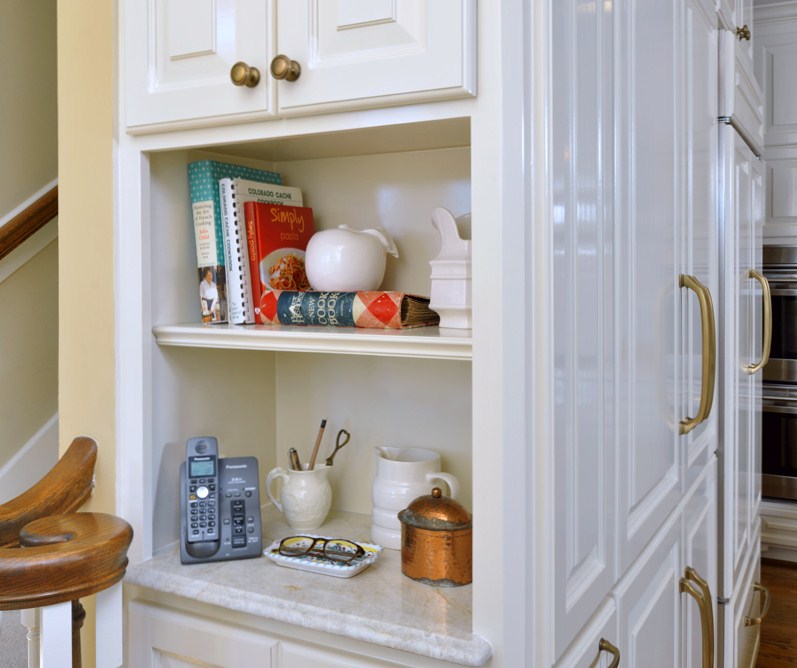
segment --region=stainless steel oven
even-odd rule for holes
[[[763,383],[762,415],[762,495],[772,498],[797,500],[797,384]]]
[[[763,248],[763,273],[770,285],[772,309],[772,330],[770,359],[764,370],[762,389],[762,495],[772,498],[797,500],[797,247],[769,246]]]
[[[797,383],[797,247],[770,246],[763,249],[763,273],[769,282],[772,302],[772,334],[770,360],[764,370],[763,382],[776,382]]]

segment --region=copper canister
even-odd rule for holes
[[[431,494],[419,497],[397,515],[402,525],[402,573],[413,579],[432,586],[460,586],[472,583],[472,517],[458,502],[442,495],[441,488],[434,487]]]

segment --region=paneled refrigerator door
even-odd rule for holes
[[[612,9],[601,3],[588,12],[578,0],[558,0],[552,6],[553,49],[552,106],[553,221],[554,411],[555,504],[561,521],[555,536],[555,652],[558,659],[610,590],[616,575],[615,532],[615,466],[618,444],[615,436],[615,321],[618,316],[613,298],[612,135],[611,61]],[[592,643],[583,650],[592,654]]]
[[[736,600],[743,571],[759,541],[757,520],[761,496],[761,366],[766,362],[768,345],[763,324],[770,311],[767,284],[761,273],[764,167],[742,138],[729,125],[721,129],[723,175],[723,225],[722,309],[724,326],[721,351],[722,419],[720,498],[720,599],[728,602],[720,606],[720,625],[726,665],[734,665],[733,625],[734,611],[727,608]]]

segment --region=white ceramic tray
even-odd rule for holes
[[[344,564],[327,560],[322,557],[316,557],[311,555],[295,556],[280,555],[278,551],[280,540],[276,540],[263,551],[264,556],[279,565],[300,570],[343,578],[352,577],[366,568],[376,561],[383,548],[378,545],[356,541],[365,551],[365,555],[356,558],[350,562]],[[330,537],[306,534],[314,538],[332,538]]]

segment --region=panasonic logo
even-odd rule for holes
[[[244,464],[240,464],[238,465],[225,465],[225,469],[229,470],[236,469],[244,469],[248,468],[248,465]]]

